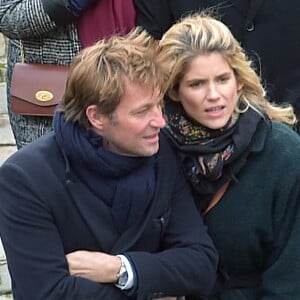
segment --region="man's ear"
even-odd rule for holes
[[[91,105],[87,107],[86,111],[86,115],[89,121],[93,128],[102,131],[104,128],[106,117],[102,114],[100,113],[98,107],[95,105]]]
[[[179,96],[178,95],[178,91],[174,89],[172,89],[172,90],[168,92],[168,96],[169,96],[171,100],[178,102],[180,102]]]

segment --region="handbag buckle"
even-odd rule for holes
[[[52,100],[54,96],[53,95],[50,91],[37,91],[35,95],[36,100],[44,102],[50,101]]]

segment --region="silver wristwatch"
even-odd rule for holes
[[[128,274],[127,269],[124,262],[120,256],[121,262],[121,267],[117,276],[118,278],[117,284],[118,286],[123,287],[125,286],[128,280]]]

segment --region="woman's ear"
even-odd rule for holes
[[[91,105],[87,107],[86,111],[86,115],[90,123],[94,129],[98,130],[103,131],[103,130],[105,126],[106,117],[102,114],[99,111],[98,107],[95,105]]]
[[[244,84],[240,82],[238,82],[237,87],[237,91],[240,92],[241,92],[242,88],[243,88]]]
[[[237,95],[239,99],[242,93],[242,89],[244,85],[243,83],[237,82]]]
[[[176,89],[172,89],[172,90],[168,92],[168,96],[169,96],[171,100],[178,102],[180,102],[179,95],[178,96],[178,91]]]

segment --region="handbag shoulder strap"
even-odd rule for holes
[[[204,212],[203,215],[206,215],[220,200],[223,196],[227,189],[229,185],[231,180],[228,180],[228,181],[224,183],[214,195],[211,200],[208,206]],[[246,160],[250,153],[248,152],[247,151],[244,155],[245,159],[246,157]]]
[[[21,39],[19,41],[20,52],[21,54],[21,63],[25,63],[25,51],[23,43]]]
[[[229,180],[226,182],[220,187],[214,195],[205,211],[204,210],[204,215],[206,215],[220,200],[226,191],[230,183],[230,180]]]

